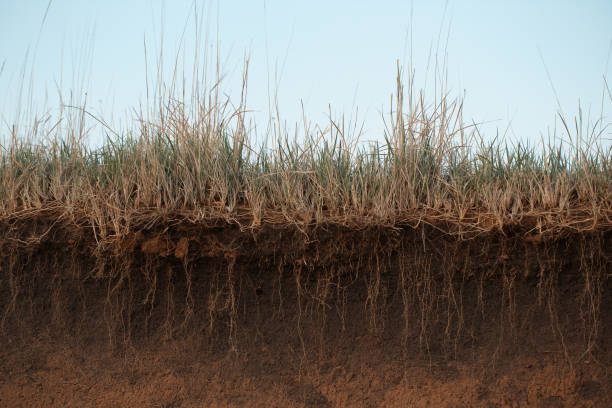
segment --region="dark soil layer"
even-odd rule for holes
[[[16,225],[4,224],[0,249],[0,309],[1,313],[0,406],[156,406],[160,407],[225,406],[367,407],[388,406],[544,406],[612,406],[612,232],[604,231],[577,234],[567,231],[527,239],[520,229],[481,234],[444,233],[432,226],[351,229],[335,225],[308,229],[263,227],[252,231],[221,223],[206,226],[176,225],[103,240],[85,228],[38,220]]]

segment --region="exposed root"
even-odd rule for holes
[[[55,225],[35,247],[3,243],[0,270],[1,315],[0,328],[3,336],[18,332],[47,330],[86,337],[104,335],[113,350],[149,339],[170,340],[190,333],[204,335],[208,342],[225,343],[229,350],[239,351],[243,342],[266,341],[268,321],[283,321],[294,325],[293,335],[303,362],[314,356],[320,359],[333,350],[326,349],[327,339],[355,335],[356,322],[365,322],[370,334],[380,339],[401,326],[401,343],[406,350],[416,344],[423,353],[454,358],[482,340],[480,335],[488,327],[497,327],[493,358],[544,333],[540,323],[544,318],[552,335],[569,364],[597,351],[602,326],[601,313],[610,275],[609,234],[573,235],[553,241],[524,241],[519,237],[495,235],[462,241],[426,227],[388,230],[381,228],[357,231],[335,227],[310,231],[262,229],[257,235],[229,228],[185,233],[178,230],[152,233],[149,239],[141,232],[113,245],[96,245],[85,239],[63,251],[58,248],[66,233]],[[242,327],[257,327],[257,339],[242,335]],[[577,337],[584,347],[575,350]],[[560,310],[576,311],[561,315]]]

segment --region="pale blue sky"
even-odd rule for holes
[[[253,116],[262,128],[268,115],[268,87],[278,90],[281,117],[291,126],[301,118],[301,100],[307,115],[314,122],[324,122],[331,103],[332,112],[350,115],[354,106],[359,106],[359,119],[366,121],[364,139],[381,139],[383,125],[379,112],[389,110],[389,96],[394,90],[396,58],[407,70],[411,65],[416,70],[416,85],[433,91],[432,66],[426,79],[430,49],[434,49],[442,26],[440,57],[448,51],[448,86],[451,96],[465,95],[465,120],[494,121],[481,127],[491,137],[497,128],[503,133],[511,120],[511,136],[538,142],[540,133],[553,124],[558,105],[545,68],[546,64],[563,110],[569,116],[576,114],[579,100],[594,119],[600,114],[604,75],[611,83],[612,61],[608,62],[612,38],[612,1],[592,1],[328,1],[222,0],[218,2],[195,2],[209,31],[212,45],[219,41],[226,81],[224,91],[237,98],[244,55],[250,54],[248,106],[256,111]],[[143,39],[147,38],[150,66],[155,70],[154,57],[159,54],[162,17],[165,67],[171,67],[183,29],[186,56],[193,55],[193,1],[99,0],[53,0],[41,29],[48,0],[0,1],[0,114],[3,136],[14,119],[18,104],[39,111],[58,107],[57,86],[66,98],[73,90],[76,101],[85,89],[90,108],[110,122],[126,124],[126,110],[136,107],[145,96]],[[27,91],[32,77],[33,95],[24,94],[20,103],[18,97],[25,60]],[[414,59],[410,62],[410,32]]]

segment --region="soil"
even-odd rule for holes
[[[31,347],[2,352],[2,376],[0,382],[0,405],[8,407],[284,407],[526,407],[609,407],[612,400],[609,372],[601,362],[587,360],[570,370],[563,357],[553,352],[530,358],[522,356],[493,365],[481,360],[479,364],[465,362],[403,361],[402,356],[390,356],[380,362],[361,354],[353,353],[342,361],[333,358],[318,364],[307,362],[300,364],[299,354],[275,360],[270,349],[256,356],[246,352],[205,360],[200,353],[184,344],[170,344],[133,351],[120,356],[96,349],[37,343]]]
[[[132,237],[121,245],[132,253],[100,267],[87,242],[57,234],[34,250],[12,249],[28,262],[4,261],[0,268],[3,315],[0,355],[0,407],[523,407],[612,407],[612,295],[609,233],[585,237],[566,237],[548,244],[491,236],[457,244],[439,237],[426,244],[421,230],[399,238],[378,232],[359,233],[331,230],[321,232],[309,243],[292,236],[272,235],[238,239],[236,231],[220,231],[212,235],[181,233]],[[68,249],[57,242],[70,239],[77,243]]]

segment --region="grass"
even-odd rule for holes
[[[100,148],[91,148],[86,141],[90,127],[86,107],[63,113],[50,129],[37,122],[25,137],[16,125],[4,139],[0,156],[0,216],[9,218],[32,212],[50,210],[84,220],[97,231],[102,241],[169,217],[197,222],[220,218],[253,229],[266,223],[308,226],[332,223],[352,226],[377,225],[393,226],[428,222],[452,233],[459,231],[481,233],[519,226],[528,234],[568,229],[582,231],[612,227],[612,147],[605,142],[610,123],[600,122],[584,127],[581,116],[572,123],[561,117],[562,127],[540,145],[508,142],[499,137],[488,143],[480,139],[477,126],[463,121],[461,102],[444,95],[434,104],[427,104],[422,93],[416,93],[410,81],[407,101],[398,68],[397,89],[390,114],[385,118],[384,143],[362,144],[358,136],[345,128],[344,119],[331,119],[327,128],[307,129],[299,138],[280,128],[275,128],[269,142],[257,147],[258,136],[247,126],[247,108],[243,101],[233,109],[228,101],[220,101],[215,90],[197,101],[195,106],[172,97],[160,98],[155,116],[139,114],[139,128],[112,134]]]

